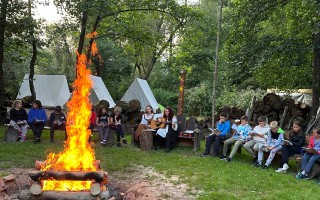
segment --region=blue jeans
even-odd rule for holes
[[[306,152],[303,156],[302,159],[302,170],[306,172],[307,173],[309,173],[310,172],[313,165],[314,165],[315,161],[320,160],[320,154],[310,154]]]

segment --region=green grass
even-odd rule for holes
[[[290,163],[290,168],[291,172],[286,174],[278,174],[274,172],[276,165],[268,170],[259,169],[251,166],[251,158],[243,150],[241,154],[236,154],[235,159],[230,163],[226,163],[216,158],[209,157],[205,158],[199,157],[199,152],[193,153],[190,148],[186,148],[180,147],[169,153],[162,151],[143,152],[136,148],[129,145],[123,148],[111,147],[103,147],[97,144],[95,147],[96,158],[101,160],[101,167],[110,173],[114,172],[129,173],[135,165],[140,165],[153,167],[158,172],[164,174],[169,178],[174,175],[179,177],[181,182],[186,183],[191,187],[201,192],[198,199],[285,199],[318,199],[317,191],[319,187],[314,180],[304,181],[295,179],[294,175],[295,169],[295,163]],[[45,160],[46,156],[49,151],[58,152],[62,150],[64,134],[61,132],[56,132],[56,142],[53,144],[49,142],[49,131],[45,130],[43,134],[43,141],[39,144],[33,144],[31,140],[31,131],[28,132],[29,141],[25,143],[8,143],[2,141],[6,127],[0,127],[0,169],[5,169],[15,167],[34,167],[35,160]],[[95,141],[97,133],[93,139]],[[127,136],[128,141],[131,138]],[[148,177],[154,179],[157,177]]]

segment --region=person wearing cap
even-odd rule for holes
[[[50,142],[54,142],[54,131],[58,129],[66,131],[66,119],[65,115],[61,110],[61,106],[56,106],[55,109],[55,111],[51,113],[49,119],[48,124],[50,128]],[[67,139],[67,135],[65,131],[65,140]]]
[[[267,169],[271,163],[274,158],[276,153],[282,149],[282,146],[284,138],[284,134],[285,132],[278,126],[278,122],[276,121],[272,121],[269,126],[270,128],[270,130],[268,134],[268,139],[266,145],[264,144],[259,144],[258,159],[258,164],[255,166],[260,166],[264,169]],[[269,156],[266,162],[263,166],[262,165],[262,163],[264,152],[270,152]]]

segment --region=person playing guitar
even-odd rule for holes
[[[157,136],[157,141],[158,145],[164,142],[165,139],[165,143],[166,151],[169,152],[174,146],[178,137],[177,130],[178,125],[177,123],[177,119],[174,115],[173,111],[171,107],[166,107],[164,111],[163,116],[162,118],[158,118],[157,121],[158,124],[164,124],[165,126],[161,128],[158,129],[156,134]]]

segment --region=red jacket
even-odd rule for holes
[[[318,152],[319,155],[320,153],[320,149],[319,151],[320,147],[319,146],[315,147],[315,138],[313,135],[311,138],[310,136],[309,145],[308,143],[308,148],[315,148]]]
[[[92,124],[96,124],[96,112],[92,112],[91,114],[90,123]]]

